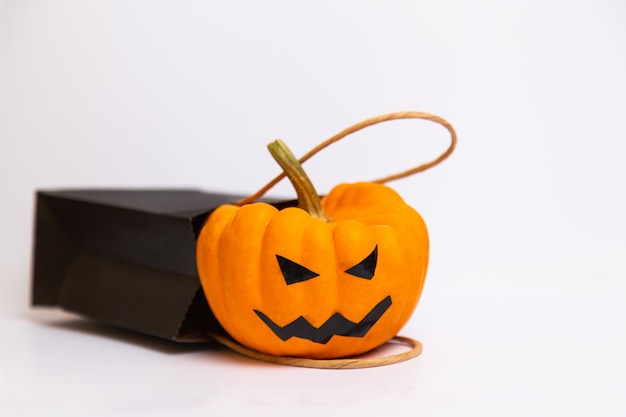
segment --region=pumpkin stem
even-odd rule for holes
[[[297,194],[299,207],[307,212],[313,217],[328,221],[322,210],[320,199],[311,181],[300,163],[287,146],[282,140],[278,139],[268,144],[268,149],[274,158],[284,171],[291,182]]]

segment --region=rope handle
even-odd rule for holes
[[[444,119],[435,115],[423,112],[409,111],[403,112],[394,112],[377,116],[364,120],[349,127],[319,144],[299,159],[299,163],[303,163],[325,148],[351,134],[370,126],[384,122],[402,119],[419,119],[431,121],[439,124],[446,128],[450,134],[451,140],[449,147],[438,157],[431,161],[395,174],[370,181],[376,183],[385,183],[412,175],[426,170],[440,163],[450,156],[456,146],[457,140],[457,135],[452,125]],[[260,198],[286,176],[285,171],[281,173],[255,193],[235,203],[237,205],[242,205],[250,203]]]
[[[229,337],[213,333],[208,335],[222,345],[242,355],[256,360],[283,365],[312,368],[327,369],[357,369],[383,366],[403,362],[418,356],[422,351],[422,345],[419,341],[406,337],[400,336],[396,336],[386,343],[393,343],[405,345],[411,350],[379,358],[351,358],[329,359],[316,359],[292,357],[282,357],[265,354],[243,346]]]

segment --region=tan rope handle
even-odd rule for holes
[[[328,369],[355,369],[376,367],[394,364],[406,361],[419,355],[422,351],[422,345],[419,341],[406,337],[400,336],[396,336],[387,343],[398,343],[410,347],[409,351],[380,358],[361,358],[339,359],[315,359],[291,357],[281,357],[265,354],[243,346],[229,337],[216,334],[209,335],[219,343],[244,356],[261,361],[284,365],[300,367]]]
[[[316,146],[302,157],[298,160],[302,164],[323,149],[353,133],[373,125],[388,121],[403,119],[422,119],[438,123],[447,129],[451,136],[451,141],[447,150],[434,160],[406,170],[399,173],[377,179],[369,182],[384,183],[409,176],[419,172],[424,171],[438,164],[447,158],[453,151],[457,142],[457,135],[452,125],[441,117],[424,112],[408,111],[403,112],[395,112],[373,117],[362,121],[347,128]],[[234,204],[243,205],[255,201],[261,197],[287,175],[283,172],[276,177],[255,193],[239,201]]]

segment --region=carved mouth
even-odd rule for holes
[[[370,311],[360,322],[356,323],[349,320],[339,313],[334,314],[320,327],[316,328],[312,325],[302,316],[290,323],[282,327],[275,323],[263,313],[257,310],[253,310],[263,321],[278,337],[284,341],[294,337],[306,339],[316,343],[325,344],[335,335],[354,337],[362,337],[366,335],[371,328],[387,310],[392,304],[391,297],[387,296],[374,307]]]

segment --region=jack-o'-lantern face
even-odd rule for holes
[[[325,344],[335,335],[353,337],[363,337],[388,309],[392,303],[391,296],[387,296],[378,303],[358,322],[351,321],[338,312],[329,317],[320,327],[315,327],[302,315],[295,320],[284,326],[280,326],[259,310],[253,310],[281,340],[286,341],[293,337],[305,339],[318,343]],[[281,271],[287,285],[297,284],[317,277],[320,275],[284,257],[276,255]],[[378,247],[376,246],[370,255],[353,267],[344,272],[360,279],[370,280],[374,277],[377,261]]]
[[[381,345],[393,337],[409,319],[421,294],[428,262],[428,238],[425,225],[420,215],[403,201],[399,195],[385,185],[366,183],[337,185],[321,202],[329,221],[312,218],[307,212],[295,207],[280,210],[263,202],[241,206],[227,205],[217,208],[208,219],[198,239],[197,255],[199,275],[210,306],[219,322],[232,337],[247,347],[272,355],[317,358],[337,358],[360,354]]]

